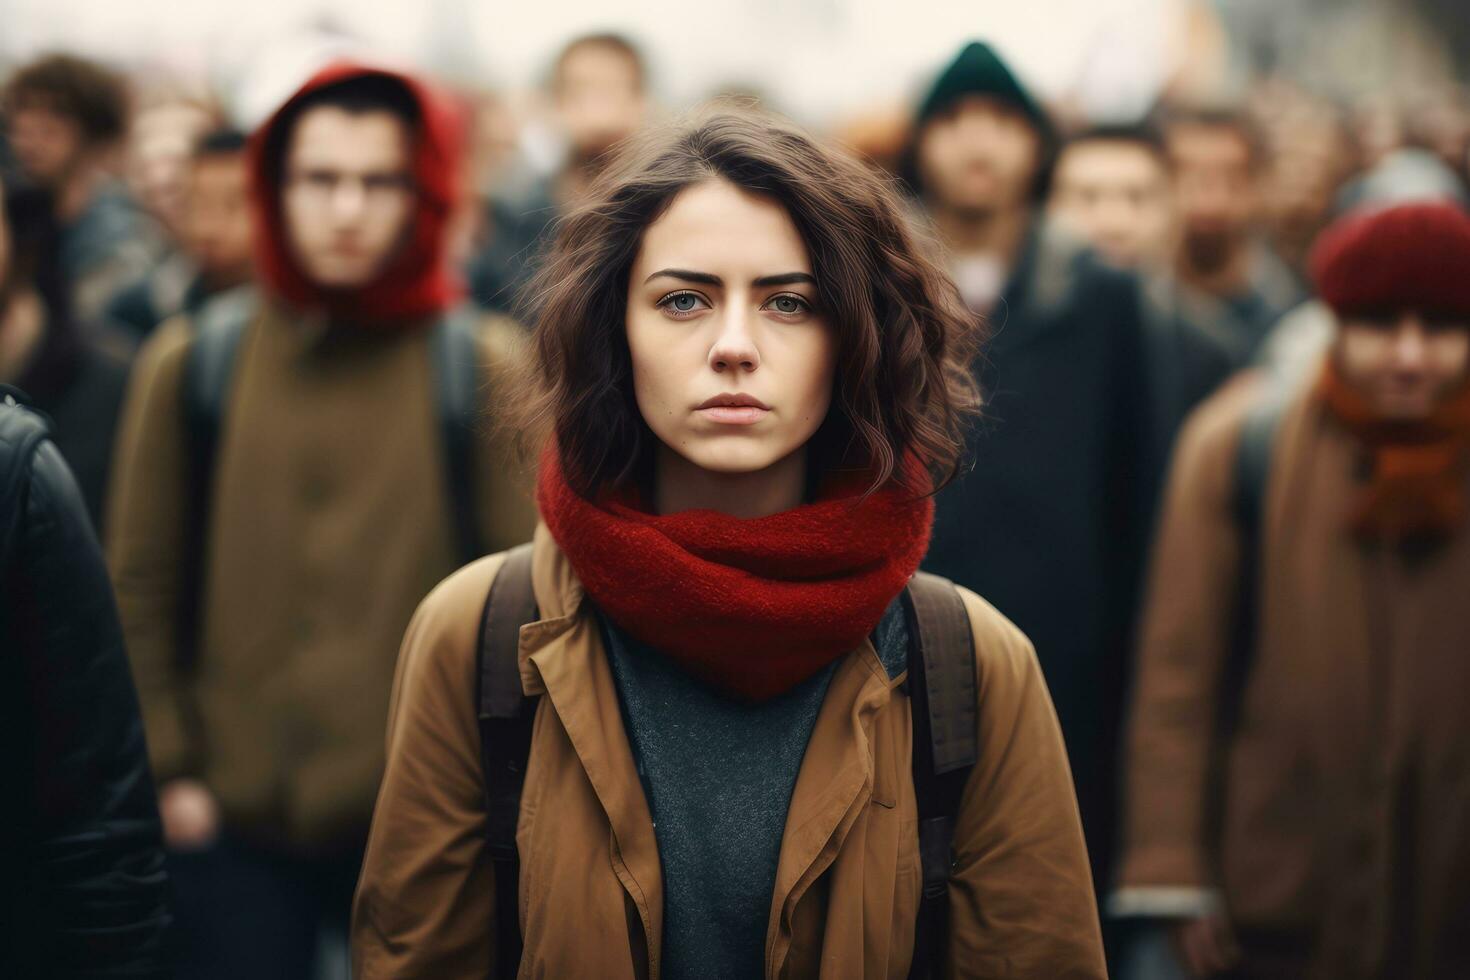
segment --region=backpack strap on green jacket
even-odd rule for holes
[[[484,555],[484,540],[478,522],[475,442],[481,413],[478,329],[477,314],[469,308],[460,308],[446,314],[435,326],[430,340],[432,360],[435,374],[439,417],[458,558],[462,565]]]

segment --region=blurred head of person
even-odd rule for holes
[[[1296,270],[1303,272],[1307,251],[1333,213],[1334,201],[1346,180],[1358,169],[1359,152],[1346,118],[1334,107],[1300,94],[1287,106],[1262,122],[1270,149],[1270,159],[1261,178],[1262,215],[1276,252]]]
[[[81,339],[71,327],[67,290],[60,272],[60,227],[50,207],[50,197],[43,189],[6,184],[0,175],[0,277],[0,381],[14,381],[24,372],[31,383],[48,373],[61,374]]]
[[[462,116],[457,107],[407,75],[349,64],[328,66],[302,88],[253,137],[250,170],[253,203],[258,225],[255,240],[258,267],[266,285],[292,303],[350,317],[391,320],[435,312],[451,301],[458,288],[446,263],[446,231],[462,177]]]
[[[1080,235],[1109,262],[1127,269],[1163,262],[1170,248],[1173,228],[1173,207],[1170,172],[1161,137],[1149,126],[1100,126],[1070,138],[1059,152],[1053,174],[1049,212]]]
[[[84,176],[106,161],[126,132],[128,112],[127,92],[123,81],[114,73],[94,62],[68,55],[48,55],[17,70],[4,90],[3,107],[12,153],[27,178],[53,192],[61,191],[74,179]]]
[[[1180,236],[1180,261],[1186,269],[1202,276],[1218,275],[1240,258],[1251,240],[1260,213],[1259,178],[1262,153],[1254,130],[1241,114],[1227,110],[1195,110],[1172,113],[1165,125],[1165,143],[1173,172]]]
[[[135,112],[128,134],[127,173],[129,184],[137,201],[175,236],[180,235],[185,206],[186,187],[192,152],[199,139],[218,125],[217,115],[204,103],[182,98],[174,98],[156,102]]]
[[[913,237],[899,200],[867,166],[768,116],[724,110],[644,133],[617,154],[584,203],[569,214],[532,290],[541,398],[530,407],[531,417],[549,422],[556,460],[569,485],[586,499],[639,486],[671,472],[738,475],[796,471],[816,487],[840,468],[880,487],[891,479],[929,486],[909,463],[927,464],[940,482],[954,472],[965,414],[976,398],[967,370],[975,324],[948,278]]]
[[[918,109],[912,144],[902,166],[903,177],[931,209],[978,221],[1027,207],[1044,194],[1054,140],[1053,129],[1045,112],[989,45],[972,41],[939,76]]]
[[[186,172],[181,229],[181,242],[211,289],[222,289],[249,281],[252,269],[252,248],[249,186],[245,136],[236,130],[222,129],[207,134],[195,144]]]
[[[1367,411],[1383,421],[1414,422],[1429,419],[1446,399],[1464,391],[1470,378],[1470,228],[1470,215],[1453,203],[1421,202],[1349,214],[1325,230],[1312,251],[1311,270],[1320,296],[1334,313],[1339,326],[1331,360],[1338,376],[1363,400]]]
[[[587,164],[600,157],[616,144],[632,135],[644,124],[648,114],[646,65],[637,47],[626,37],[611,32],[577,37],[563,48],[553,64],[550,88],[556,115],[569,146],[573,165]]]

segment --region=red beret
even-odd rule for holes
[[[1450,203],[1412,203],[1375,211],[1350,214],[1331,225],[1319,236],[1310,256],[1311,274],[1321,298],[1341,317],[1359,316],[1388,317],[1410,310],[1433,316],[1470,319],[1470,215]]]

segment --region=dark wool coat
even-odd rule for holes
[[[1161,465],[1156,415],[1139,289],[1133,277],[1111,270],[1043,224],[1038,224],[1023,247],[1018,267],[989,320],[990,339],[978,371],[986,400],[985,416],[970,433],[968,448],[972,468],[939,494],[933,542],[923,566],[985,596],[1032,638],[1066,737],[1095,873],[1105,872],[1112,836],[1115,744],[1138,570]]]

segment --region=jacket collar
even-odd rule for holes
[[[662,934],[663,882],[652,818],[637,771],[599,629],[582,586],[544,524],[535,531],[531,577],[541,619],[521,630],[519,654],[523,689],[528,696],[546,695],[578,756],[611,825],[611,866],[642,917],[652,975],[658,975]],[[767,976],[777,975],[789,949],[794,909],[809,887],[829,868],[871,797],[874,783],[873,722],[907,674],[890,679],[870,640],[839,661],[819,712],[795,786],[782,842],[768,928]]]

